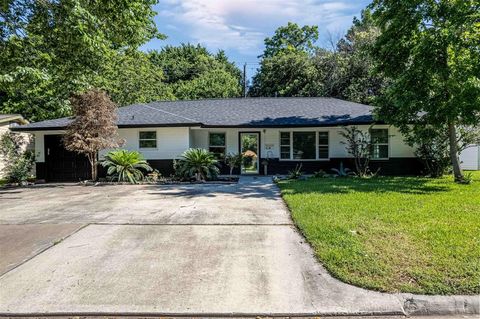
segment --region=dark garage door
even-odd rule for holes
[[[46,180],[49,182],[71,182],[89,179],[90,177],[90,165],[86,156],[74,153],[65,149],[61,140],[62,136],[60,135],[44,135],[45,141]]]

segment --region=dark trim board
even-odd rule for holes
[[[328,161],[281,161],[278,159],[269,159],[268,172],[269,175],[281,174],[282,175],[286,174],[300,164],[302,164],[302,171],[307,174],[312,174],[321,169],[328,173],[332,173],[331,169],[339,167],[342,161],[344,166],[353,170],[354,164],[352,158],[332,158]],[[379,169],[379,175],[393,176],[398,175],[421,175],[424,170],[424,166],[420,160],[416,158],[390,158],[389,160],[375,161],[371,161],[371,170],[375,172]],[[164,160],[148,160],[151,166],[159,171],[164,176],[169,176],[174,173],[173,168],[173,160],[162,159]],[[220,173],[224,175],[229,175],[229,167],[220,161]],[[264,175],[264,170],[263,165],[259,166],[260,175]],[[241,172],[237,167],[232,173],[236,175]],[[265,159],[261,158],[260,163]]]
[[[346,168],[354,169],[354,164],[352,159],[348,158],[332,158],[328,161],[281,161],[278,159],[269,159],[268,170],[268,175],[273,175],[278,174],[283,176],[300,164],[302,165],[302,171],[306,174],[312,174],[317,171],[324,170],[327,174],[332,173],[331,169],[339,167],[342,162]],[[375,161],[371,161],[371,170],[375,172],[379,169],[379,175],[392,176],[421,175],[424,170],[424,166],[420,160],[416,158],[390,158],[389,160]],[[173,165],[173,160],[169,159],[162,159],[158,160],[147,160],[152,167],[160,172],[163,176],[167,177],[174,174]],[[37,180],[46,180],[49,182],[48,178],[47,165],[41,162],[36,162],[36,168]],[[229,167],[220,161],[220,173],[224,175],[229,175]],[[99,166],[99,177],[106,177],[106,170],[101,166]],[[264,168],[261,164],[259,168],[260,175],[264,175]],[[237,168],[233,170],[233,174],[238,175],[241,171]],[[65,180],[63,181],[78,182],[78,180]],[[260,159],[260,162],[265,159]]]
[[[294,169],[298,165],[302,165],[301,171],[307,174],[312,174],[317,171],[324,170],[327,174],[332,173],[331,168],[339,168],[340,164],[343,163],[344,167],[354,170],[354,163],[352,158],[330,158],[330,160],[322,161],[281,161],[277,158],[268,160],[268,174],[273,175],[278,174],[283,175]],[[420,175],[424,169],[423,163],[417,158],[391,158],[387,160],[375,161],[370,161],[370,167],[373,172],[379,170],[377,174],[381,175],[391,176],[398,175]]]

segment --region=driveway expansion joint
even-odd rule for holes
[[[85,224],[81,225],[72,232],[52,242],[48,245],[41,249],[31,256],[30,256],[6,271],[2,273],[0,273],[0,280],[7,274],[32,260],[36,257],[47,251],[51,248],[59,244],[67,239],[71,236],[75,234],[83,229],[89,225],[90,224]],[[0,225],[13,226],[18,226],[18,224],[12,225],[0,224]],[[23,225],[33,225],[31,224],[20,224]],[[42,224],[37,224],[40,225],[44,225]],[[62,224],[57,224],[60,225]]]

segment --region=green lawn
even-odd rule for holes
[[[352,284],[376,290],[391,292],[406,292],[430,294],[480,294],[480,172],[474,172],[472,185],[458,185],[452,182],[452,178],[434,179],[411,177],[381,177],[369,179],[348,178],[344,179],[322,178],[303,181],[283,181],[279,183],[284,198],[292,212],[293,219],[313,247],[319,260],[335,277]]]

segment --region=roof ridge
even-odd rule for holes
[[[334,99],[343,101],[347,101],[337,98],[333,97],[321,96],[312,97],[304,96],[289,96],[275,97],[240,97],[218,98],[211,98],[189,99],[167,100],[161,100],[153,101],[146,104],[159,103],[184,102],[207,101],[212,101],[233,100],[248,100],[277,99]],[[125,106],[130,106],[129,104]]]

